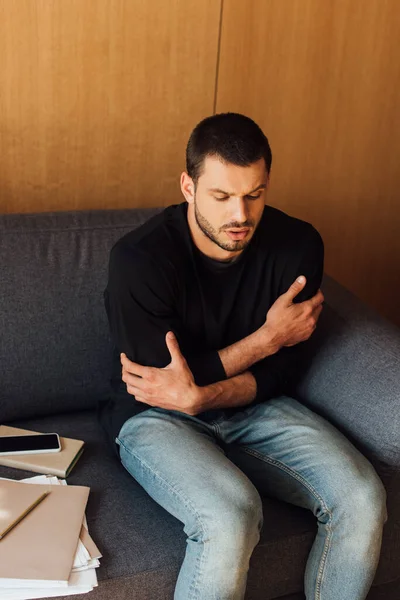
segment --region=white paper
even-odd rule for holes
[[[94,569],[89,570],[77,573],[72,573],[68,582],[68,587],[62,589],[58,588],[32,588],[24,589],[18,588],[7,590],[1,590],[1,600],[24,600],[79,594],[86,593],[90,591],[98,585],[96,574]]]

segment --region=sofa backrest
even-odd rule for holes
[[[103,292],[107,284],[109,252],[113,244],[127,232],[137,227],[163,208],[148,209],[96,210],[0,215],[0,422],[93,407],[109,392],[112,348],[103,300]]]

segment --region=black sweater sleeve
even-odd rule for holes
[[[176,336],[197,385],[205,385],[227,378],[217,350],[199,352],[186,352],[182,349],[188,345],[184,343],[185,337],[182,324],[176,310],[176,294],[171,280],[149,254],[135,247],[128,247],[119,241],[110,252],[108,284],[104,292],[104,300],[112,339],[119,353],[124,352],[129,359],[142,365],[162,368],[168,365],[171,359],[165,340],[166,333],[171,330]]]
[[[253,402],[258,403],[290,391],[301,375],[302,367],[302,357],[308,340],[294,346],[281,348],[277,353],[265,358],[251,366],[249,370],[255,378],[257,385],[257,393]],[[299,275],[303,275],[307,278],[306,286],[294,300],[295,303],[305,301],[316,294],[321,285],[324,266],[324,246],[320,234],[312,227],[308,242],[302,247],[298,249],[297,259],[287,261],[281,282],[281,286],[278,295],[284,294]]]

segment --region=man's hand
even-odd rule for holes
[[[135,396],[137,401],[168,410],[176,410],[187,414],[194,415],[198,413],[199,388],[195,383],[194,378],[181,351],[177,340],[173,332],[168,332],[166,336],[166,343],[171,356],[171,362],[164,368],[147,367],[130,361],[123,352],[121,356],[122,372],[122,379],[127,385],[127,392]]]
[[[290,287],[287,292],[281,295],[275,302],[268,311],[265,323],[259,330],[271,344],[271,342],[279,349],[284,346],[292,346],[309,338],[316,328],[317,322],[323,307],[324,296],[320,290],[310,299],[300,303],[293,303],[294,298],[301,292],[305,285],[307,279],[301,275]]]

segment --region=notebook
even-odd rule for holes
[[[12,503],[7,503],[7,496],[4,497],[5,493],[0,487],[0,540],[7,535],[7,531],[11,525],[17,521],[19,517],[25,513],[42,495],[43,491],[40,493],[35,489],[28,489],[25,494],[22,494],[14,498]]]
[[[76,439],[60,437],[61,451],[53,453],[17,455],[0,456],[0,465],[31,471],[42,474],[51,474],[63,478],[68,476],[83,452],[84,442]],[[36,432],[4,425],[0,425],[0,436],[37,434],[40,432]]]
[[[6,520],[14,505],[25,502],[28,495],[35,493],[39,496],[45,491],[50,491],[47,497],[37,506],[0,541],[0,588],[19,588],[36,586],[45,587],[67,587],[77,548],[90,488],[83,486],[57,486],[38,484],[29,484],[7,480],[0,480],[0,514]]]

